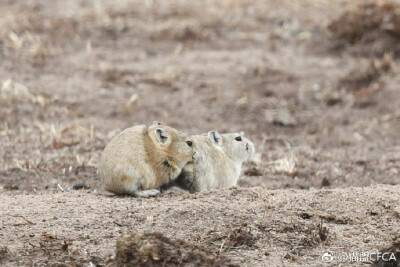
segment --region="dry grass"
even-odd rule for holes
[[[258,238],[256,233],[256,229],[254,229],[248,226],[247,223],[243,223],[238,227],[234,227],[225,229],[221,232],[217,232],[211,231],[208,233],[211,237],[207,237],[207,242],[216,246],[219,250],[218,254],[232,250],[239,250],[247,247],[251,247],[255,246]]]
[[[357,107],[364,107],[369,106],[374,104],[374,96],[382,90],[384,89],[384,82],[382,77],[388,74],[392,69],[394,65],[393,59],[387,53],[382,60],[373,60],[371,59],[362,61],[356,66],[344,77],[338,81],[338,90],[343,90],[351,93],[354,97],[354,101],[353,105]]]
[[[194,41],[204,41],[213,38],[216,34],[211,27],[204,26],[197,23],[187,23],[180,25],[175,22],[168,22],[170,23],[165,23],[159,26],[151,36],[150,38],[153,40],[169,40],[185,42]]]
[[[129,236],[120,238],[117,242],[116,257],[107,266],[195,266],[237,266],[229,262],[231,261],[224,257],[216,257],[204,248],[198,245],[190,244],[183,240],[176,239],[176,240],[171,239],[158,232],[146,233],[142,234],[134,233]]]
[[[59,183],[63,187],[66,182],[71,179],[74,181],[76,177],[84,178],[91,186],[94,181],[93,178],[99,157],[98,151],[104,148],[105,136],[95,132],[93,125],[85,127],[77,121],[73,123],[46,123],[39,120],[35,120],[30,127],[22,127],[17,130],[10,130],[6,124],[5,129],[1,131],[3,135],[2,139],[4,150],[7,154],[4,155],[5,163],[0,171],[0,175],[11,175],[10,182],[3,188],[11,190],[15,188],[20,190],[31,189],[30,186],[39,189],[43,188],[57,190]],[[30,183],[24,182],[26,178],[31,178]],[[39,184],[40,180],[48,181],[44,184]],[[57,179],[51,178],[54,174],[57,174]],[[28,144],[33,144],[27,146],[27,140],[29,140]]]
[[[377,83],[382,75],[388,72],[392,69],[393,61],[390,56],[386,55],[385,59],[379,60],[368,60],[362,61],[341,80],[339,82],[339,89],[345,88],[343,89],[350,91],[359,91],[364,89],[370,86],[374,83]]]
[[[275,173],[282,173],[286,175],[288,175],[292,177],[296,176],[298,173],[299,163],[299,159],[298,152],[287,140],[283,140],[283,142],[288,150],[283,158],[277,160],[271,161],[266,164],[267,169]]]
[[[62,54],[64,50],[78,37],[77,33],[79,26],[77,19],[66,17],[54,17],[46,16],[36,11],[34,12],[21,12],[18,17],[14,16],[5,16],[0,22],[0,42],[2,44],[0,52],[5,56],[17,56],[36,64],[44,64],[48,57]]]
[[[368,56],[382,56],[389,53],[396,57],[400,56],[400,51],[397,44],[400,40],[400,5],[395,2],[387,2],[382,4],[373,2],[363,3],[344,12],[338,19],[334,20],[328,25],[328,29],[330,30],[334,37],[355,46],[354,52],[361,55]]]

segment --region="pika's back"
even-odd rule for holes
[[[105,152],[111,151],[115,149],[117,149],[119,154],[122,153],[130,153],[132,152],[130,148],[132,148],[132,145],[142,145],[144,141],[144,136],[147,135],[147,127],[144,125],[138,125],[140,126],[136,126],[128,128],[123,131],[113,138],[106,147],[104,151]]]
[[[111,172],[112,172],[116,165],[130,164],[136,159],[140,158],[144,159],[146,154],[145,149],[145,141],[147,133],[147,127],[144,125],[140,125],[132,127],[126,129],[113,138],[105,148],[102,155],[99,167],[99,170],[102,177],[107,177],[112,176]]]

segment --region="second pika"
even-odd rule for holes
[[[254,154],[255,150],[253,143],[251,141],[237,133],[220,134],[216,131],[210,131],[207,136],[203,135],[198,135],[192,136],[196,149],[196,160],[187,164],[183,169],[181,174],[173,184],[191,192],[198,192],[214,188],[227,188],[236,185],[241,173],[242,163],[248,159],[250,155]]]
[[[156,122],[149,126],[141,125],[128,128],[113,138],[105,148],[99,166],[99,172],[103,186],[108,191],[119,194],[127,194],[140,197],[147,197],[156,195],[160,193],[159,189],[162,185],[172,181],[180,174],[182,169],[188,162],[192,160],[195,152],[191,138],[171,127]]]

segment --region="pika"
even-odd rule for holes
[[[199,135],[191,136],[196,147],[196,157],[195,161],[189,163],[183,168],[182,172],[172,185],[187,190],[192,193],[206,190],[214,188],[228,188],[236,185],[240,176],[243,162],[247,160],[255,151],[254,144],[249,140],[238,133],[219,134],[217,131],[211,131],[206,135]]]
[[[140,197],[147,197],[154,196],[160,193],[159,189],[163,184],[168,183],[177,178],[185,164],[192,160],[195,153],[193,143],[191,138],[171,127],[162,124],[158,122],[155,122],[150,126],[141,125],[128,128],[113,138],[103,151],[99,166],[99,172],[102,184],[105,190],[118,194],[125,194]]]

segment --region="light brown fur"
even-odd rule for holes
[[[102,156],[99,166],[99,172],[103,186],[108,191],[119,194],[126,194],[144,197],[152,196],[158,194],[160,186],[170,182],[176,178],[180,173],[185,164],[192,160],[194,153],[194,147],[187,144],[192,140],[184,134],[171,127],[166,126],[158,123],[155,123],[148,127],[141,125],[132,127],[125,130],[111,140],[104,150]]]
[[[209,131],[208,136],[202,135],[198,135],[192,136],[194,142],[196,146],[196,160],[187,164],[183,169],[181,174],[171,186],[176,185],[183,189],[193,192],[197,192],[211,189],[224,188],[228,188],[236,185],[241,173],[242,164],[254,153],[254,146],[251,141],[237,133],[221,134],[215,131]]]

